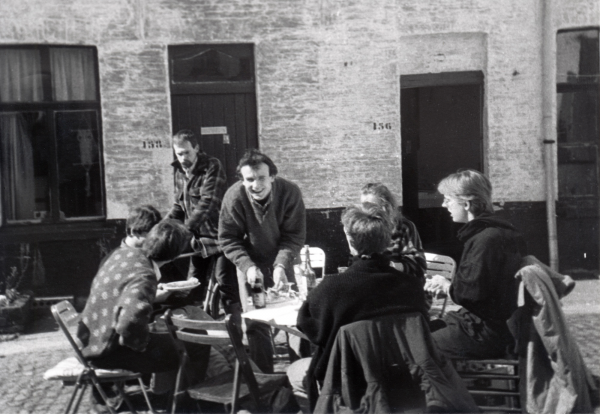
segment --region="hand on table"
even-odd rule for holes
[[[427,279],[424,287],[425,291],[432,293],[435,298],[444,297],[448,295],[451,282],[443,276],[439,275],[435,275]]]
[[[274,285],[274,289],[277,291],[285,290],[287,288],[288,284],[288,280],[284,268],[280,266],[276,266],[273,272]]]

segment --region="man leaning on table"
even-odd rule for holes
[[[235,264],[237,271],[237,281],[229,279],[228,283],[239,285],[239,303],[237,307],[232,306],[232,315],[239,315],[248,309],[248,291],[260,281],[264,289],[275,286],[279,287],[290,279],[294,281],[293,266],[305,241],[306,231],[305,209],[300,188],[292,182],[277,176],[278,169],[269,157],[255,149],[249,149],[238,163],[237,172],[240,181],[229,188],[225,194],[219,220],[219,242],[226,257]],[[262,371],[269,373],[273,372],[273,352],[268,325],[247,320],[247,333],[250,349],[250,356]]]

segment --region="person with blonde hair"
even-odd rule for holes
[[[376,206],[384,210],[388,215],[391,221],[393,228],[392,239],[390,244],[387,249],[387,254],[397,269],[417,276],[423,278],[427,265],[421,240],[417,228],[412,222],[402,215],[395,197],[389,189],[381,183],[368,183],[361,188],[361,204],[364,209],[369,209]]]
[[[442,296],[449,294],[455,303],[463,307],[456,312],[448,312],[444,318],[432,322],[431,327],[433,338],[441,352],[451,358],[491,358],[504,357],[515,342],[505,323],[517,308],[518,287],[515,275],[526,252],[525,240],[512,224],[495,214],[492,203],[492,185],[486,176],[476,170],[464,170],[448,176],[439,183],[438,191],[445,196],[442,206],[448,210],[454,222],[465,223],[458,233],[459,240],[465,244],[455,277],[450,281],[439,275],[435,275],[426,281],[425,289],[435,295]]]

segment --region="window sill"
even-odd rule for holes
[[[33,224],[13,225],[0,227],[0,244],[26,243],[30,243],[54,241],[77,240],[97,239],[107,237],[112,237],[116,235],[120,226],[118,220],[114,220],[108,221],[104,219],[100,221],[75,222],[51,224]]]

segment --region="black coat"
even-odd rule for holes
[[[315,380],[320,381],[324,379],[330,354],[338,331],[342,326],[353,322],[370,319],[379,316],[409,312],[420,312],[428,319],[427,307],[425,301],[422,281],[416,276],[401,272],[391,267],[389,259],[375,254],[372,258],[355,257],[353,263],[344,273],[326,276],[320,284],[311,292],[299,311],[297,325],[300,330],[306,334],[311,342],[318,346],[307,374],[310,389]],[[314,391],[308,390],[313,402]]]
[[[464,248],[460,263],[450,289],[451,299],[479,318],[490,328],[496,330],[507,331],[506,322],[517,308],[517,292],[518,286],[515,276],[519,269],[522,258],[527,254],[524,240],[519,232],[508,222],[492,214],[484,213],[466,224],[458,233],[458,237],[464,244]]]

